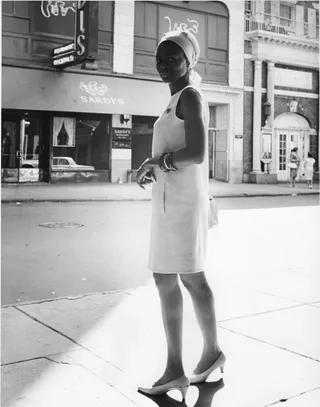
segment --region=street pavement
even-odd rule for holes
[[[151,200],[151,189],[145,190],[138,187],[136,183],[125,183],[121,184],[113,183],[105,183],[101,184],[97,183],[65,184],[48,184],[44,183],[34,184],[2,184],[1,193],[1,198],[2,202],[22,202],[29,201],[44,202],[48,201],[55,202],[88,201],[114,201]],[[209,193],[215,197],[231,197],[282,196],[296,194],[298,195],[319,194],[319,182],[315,183],[313,189],[308,189],[306,183],[298,183],[296,188],[290,188],[289,184],[285,183],[273,184],[233,184],[210,179],[209,186]]]
[[[227,357],[224,376],[215,372],[205,384],[189,387],[186,403],[180,403],[181,395],[176,391],[169,392],[167,396],[149,398],[137,392],[137,385],[151,385],[163,372],[166,350],[158,296],[150,274],[140,286],[118,290],[92,293],[11,304],[2,307],[2,407],[48,407],[62,405],[82,407],[118,406],[161,407],[265,407],[269,406],[316,407],[320,405],[320,340],[319,330],[320,308],[320,260],[318,254],[320,239],[319,223],[320,211],[316,197],[289,197],[285,199],[306,199],[298,206],[285,205],[281,207],[274,205],[245,209],[220,210],[220,224],[210,232],[208,251],[208,279],[213,288],[217,313],[219,342]],[[189,297],[183,288],[184,306],[184,358],[186,373],[190,374],[201,353],[201,339]],[[21,264],[21,275],[28,272],[32,256]],[[89,251],[86,259],[89,264],[98,253]],[[138,234],[136,257],[141,256],[140,238]],[[36,203],[16,205],[20,211],[23,205],[34,205],[34,213],[38,208]],[[118,258],[124,258],[128,255],[123,251],[118,253]],[[21,233],[27,239],[26,230],[22,228]],[[69,236],[65,241],[70,242],[76,239]],[[149,203],[136,202],[143,207]]]

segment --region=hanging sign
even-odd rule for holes
[[[89,24],[89,1],[76,1],[76,16],[75,23],[74,42],[61,46],[57,48],[53,49],[53,59],[52,63],[54,67],[64,68],[65,67],[79,64],[86,60],[88,56]]]
[[[131,133],[131,129],[121,128],[113,128],[113,139],[112,148],[121,149],[130,149],[132,140]]]

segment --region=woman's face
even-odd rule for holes
[[[171,41],[165,41],[160,44],[157,51],[156,60],[156,67],[159,74],[162,79],[165,83],[174,83],[188,72],[188,62],[182,49],[178,45]]]

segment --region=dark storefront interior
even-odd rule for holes
[[[1,177],[3,182],[41,182],[72,181],[95,180],[110,181],[111,127],[111,115],[74,114],[69,116],[64,113],[25,112],[17,113],[4,112],[2,116],[2,172]],[[50,150],[50,145],[54,146]]]

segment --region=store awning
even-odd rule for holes
[[[42,70],[8,67],[3,66],[2,71],[2,108],[14,109],[77,112],[111,114],[124,114],[154,116],[160,115],[168,103],[170,95],[168,86],[161,82],[96,75],[89,75],[81,73],[56,72]]]

